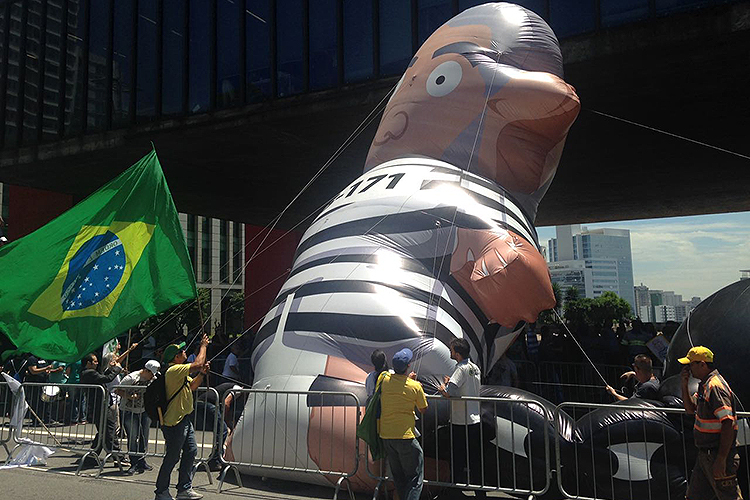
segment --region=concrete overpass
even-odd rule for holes
[[[537,225],[660,217],[750,210],[750,142],[748,136],[750,117],[750,1],[741,1],[649,20],[562,40],[567,80],[576,87],[582,102],[582,113],[571,131],[556,179],[540,207]],[[86,195],[144,155],[155,144],[179,210],[262,225],[275,217],[366,117],[399,78],[389,78],[183,118],[167,119],[127,129],[97,133],[35,146],[3,150],[0,154],[0,182],[72,194],[74,200]],[[289,210],[280,227],[289,227],[319,207],[361,171],[379,115]]]

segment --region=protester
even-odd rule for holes
[[[371,353],[371,363],[373,364],[374,370],[369,373],[365,381],[365,385],[368,401],[375,392],[378,378],[382,372],[389,370],[385,353],[378,348]]]
[[[43,386],[36,386],[29,389],[29,398],[30,406],[38,418],[32,417],[32,425],[41,425],[42,422],[47,425],[58,425],[59,422],[52,419],[52,405],[42,399],[43,390]],[[47,383],[52,369],[50,362],[31,355],[26,359],[26,368],[24,372],[24,382],[41,383]]]
[[[643,399],[655,400],[659,400],[659,391],[660,383],[653,372],[653,363],[651,357],[641,354],[635,357],[633,365],[634,371],[624,373],[621,378],[634,377],[637,381],[632,397]],[[607,385],[606,389],[616,400],[621,401],[628,399],[626,396],[619,394],[612,386]]]
[[[450,420],[451,424],[452,462],[452,482],[472,484],[482,484],[481,433],[480,403],[476,401],[451,401],[451,409]],[[452,376],[444,376],[444,384],[438,389],[444,397],[454,398],[467,397],[476,397],[480,396],[481,380],[480,368],[469,359],[470,351],[470,346],[467,340],[463,338],[453,338],[450,343],[451,358],[458,362]],[[485,498],[487,493],[481,491],[476,491],[475,496]]]
[[[713,498],[720,500],[742,500],[737,477],[740,457],[737,451],[737,421],[733,393],[725,380],[714,367],[714,356],[711,350],[702,346],[695,346],[688,351],[686,357],[677,360],[685,366],[682,371],[682,396],[684,408],[688,414],[695,415],[693,434],[698,456],[688,484],[686,498],[692,500],[709,500]],[[689,394],[688,384],[690,375],[700,380],[697,393],[693,395]]]
[[[222,377],[228,382],[240,380],[239,362],[238,358],[242,352],[242,348],[239,342],[236,342],[231,345],[230,352],[225,361],[222,373]]]
[[[487,377],[487,384],[509,387],[519,387],[519,378],[517,368],[514,362],[504,353],[498,361],[494,365]]]
[[[427,401],[421,384],[416,381],[416,374],[412,372],[406,375],[413,356],[412,350],[406,348],[397,352],[392,359],[394,373],[382,372],[377,382],[381,385],[381,416],[379,433],[384,442],[387,459],[392,471],[394,481],[400,500],[418,500],[422,491],[424,472],[424,463],[423,452],[416,436],[414,407],[424,414],[427,408]]]
[[[239,385],[230,382],[219,385],[213,388],[216,392],[210,390],[203,392],[197,397],[195,418],[203,424],[202,429],[206,429],[206,423],[212,423],[215,419],[217,423],[217,430],[212,450],[207,462],[209,470],[214,471],[222,469],[220,458],[223,454],[224,445],[230,430],[234,430],[235,420],[235,414],[239,409],[240,415],[244,407],[245,397],[241,395],[236,396],[234,391],[242,389]],[[218,402],[223,398],[222,405]]]
[[[165,455],[156,481],[155,500],[172,500],[169,491],[169,484],[171,473],[178,461],[180,462],[177,495],[178,500],[199,499],[203,496],[192,489],[193,464],[197,451],[194,429],[191,419],[186,417],[193,411],[193,393],[201,384],[210,367],[206,360],[206,349],[209,343],[208,337],[204,334],[201,340],[200,349],[195,361],[189,364],[185,363],[187,356],[184,349],[185,343],[168,345],[165,349],[161,361],[168,366],[164,374],[167,400],[175,396],[169,404],[163,416],[162,430],[166,448]],[[192,370],[201,370],[194,379],[189,375]]]
[[[126,431],[128,439],[128,450],[130,454],[130,467],[125,474],[132,475],[154,469],[146,461],[143,455],[147,451],[149,429],[151,421],[144,408],[143,396],[145,389],[136,390],[115,388],[120,398],[120,409],[122,413],[121,421]],[[142,370],[131,373],[123,378],[120,385],[125,386],[147,386],[159,370],[161,364],[154,360],[148,360]]]
[[[95,451],[99,453],[103,445],[106,451],[119,451],[119,444],[115,441],[116,421],[107,406],[104,428],[100,428],[101,423],[103,399],[101,391],[94,389],[87,389],[88,400],[92,407],[92,418],[97,430],[97,436],[94,441],[97,445]],[[122,371],[121,366],[113,359],[101,374],[97,369],[99,363],[96,354],[91,353],[83,357],[82,361],[84,368],[80,377],[82,384],[98,385],[102,386],[108,395],[107,384],[111,383]]]
[[[57,395],[52,404],[52,421],[64,423],[65,419],[66,387],[62,387],[56,386]],[[68,374],[67,365],[63,362],[56,361],[52,362],[48,379],[51,384],[67,384]]]
[[[116,387],[121,384],[122,374],[117,374],[114,379],[105,385],[109,395],[108,418],[113,420],[115,425],[114,442],[115,448],[120,449],[120,444],[119,439],[122,434],[122,430],[119,407],[121,398],[116,392]],[[122,356],[118,354],[120,347],[119,341],[115,352],[109,353],[102,356],[102,364],[99,368],[100,371],[114,364],[121,365]]]
[[[82,370],[82,362],[80,360],[68,365],[66,370],[68,378],[66,384],[71,385],[68,391],[68,409],[66,412],[66,419],[71,425],[82,424],[86,424],[87,403],[86,396],[86,391],[76,386],[80,383],[80,378]]]
[[[649,355],[649,350],[646,343],[654,337],[646,329],[642,322],[638,319],[632,321],[632,329],[625,332],[621,340],[621,344],[626,360],[634,359],[634,357],[640,354]]]

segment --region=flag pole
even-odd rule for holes
[[[201,326],[200,332],[201,336],[206,333],[204,331],[205,324],[201,302],[200,293],[198,293],[197,296],[196,301],[198,308],[199,315]],[[209,378],[209,374],[207,372],[205,377],[204,377],[207,388],[210,388]],[[209,289],[209,298],[211,293],[211,289]],[[206,350],[209,348],[206,346]],[[208,356],[205,357],[208,358]]]
[[[130,349],[128,349],[125,361],[126,366],[125,369],[129,374],[129,357]],[[127,343],[130,348],[131,344],[131,334],[132,328],[128,329],[128,339]]]

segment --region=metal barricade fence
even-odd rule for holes
[[[20,433],[13,433],[13,439],[16,445],[9,455],[9,461],[13,454],[21,445],[29,442],[52,448],[64,449],[81,454],[81,466],[88,455],[96,457],[97,464],[102,465],[97,453],[105,447],[105,433],[108,399],[105,389],[99,385],[24,382],[22,386],[29,407]]]
[[[360,402],[355,394],[348,392],[320,391],[278,391],[247,389],[227,390],[222,396],[222,402],[227,402],[225,414],[231,429],[231,454],[222,458],[223,467],[217,491],[221,492],[226,475],[229,470],[234,470],[239,485],[242,485],[238,467],[244,467],[246,472],[272,477],[276,471],[284,471],[285,477],[293,480],[295,472],[298,477],[311,474],[318,475],[335,485],[334,500],[345,483],[351,495],[349,479],[357,473],[359,462],[359,441],[356,437],[356,429],[361,416]]]
[[[218,465],[220,456],[223,452],[224,436],[218,429],[223,422],[220,410],[217,409],[218,393],[214,388],[200,387],[193,393],[193,412],[184,418],[190,418],[193,422],[198,450],[195,460],[196,468],[202,467],[206,470],[209,483],[213,484],[209,463],[214,459]],[[122,438],[116,450],[109,450],[104,462],[110,457],[117,458],[125,455],[129,456],[131,466],[141,460],[145,461],[147,457],[165,457],[166,447],[159,421],[152,422],[146,413],[129,411],[125,405],[119,405],[119,421],[122,429],[119,434]],[[121,400],[127,398],[135,400],[144,396],[146,386],[135,386],[117,385],[115,391]],[[121,467],[120,461],[116,460],[117,465]],[[98,473],[100,474],[103,466],[103,462]]]
[[[516,495],[533,496],[544,495],[551,487],[551,470],[550,435],[555,433],[553,416],[550,410],[538,402],[532,400],[480,397],[445,398],[430,395],[427,411],[419,417],[417,425],[424,454],[424,483],[426,487],[435,486],[489,492],[502,492]],[[372,464],[368,453],[366,463],[367,474],[377,481],[373,498],[377,497],[379,491],[387,480],[384,461],[375,462],[378,472],[370,468]],[[476,425],[451,424],[451,416],[464,414],[463,422],[469,421],[468,414],[479,411],[481,422]]]
[[[607,405],[580,403],[562,403],[555,409],[555,419],[571,417],[577,421],[575,439],[569,443],[557,435],[555,442],[555,451],[558,488],[565,498],[580,500],[684,500],[688,482],[698,454],[692,437],[693,417],[680,408],[655,407],[647,403],[639,404],[638,400],[632,400],[625,404]],[[750,443],[749,413],[737,412],[740,465],[738,472],[739,483],[746,498],[750,479],[750,467],[747,447]]]
[[[13,401],[13,395],[7,382],[0,382],[0,444],[5,450],[7,457],[10,458],[10,451],[7,444],[11,439],[12,436],[11,421]]]

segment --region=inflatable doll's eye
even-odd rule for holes
[[[436,67],[429,76],[427,80],[426,89],[429,94],[434,97],[441,97],[446,95],[453,91],[460,83],[462,76],[462,69],[460,64],[455,61],[447,61]]]

